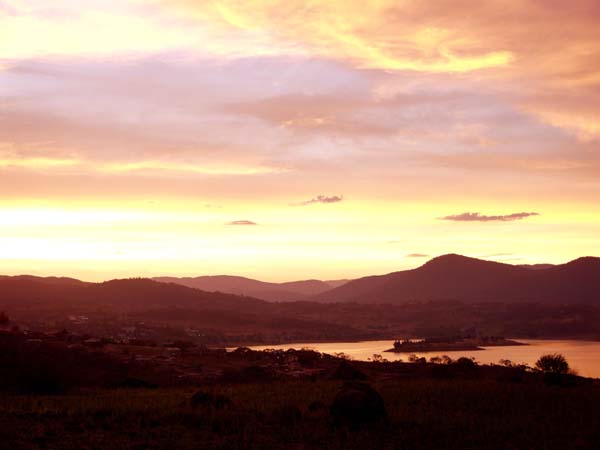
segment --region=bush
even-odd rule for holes
[[[473,358],[464,357],[460,357],[455,361],[454,365],[462,369],[473,369],[477,367],[477,365]]]
[[[351,425],[359,425],[378,421],[386,417],[386,411],[383,399],[379,393],[369,385],[361,382],[351,382],[344,384],[333,400],[330,410],[330,414],[336,423],[340,424],[345,423]]]
[[[556,354],[549,354],[541,356],[535,364],[535,367],[540,371],[544,373],[548,373],[565,374],[569,373],[570,368],[568,363],[565,358],[562,354],[554,353]]]
[[[332,376],[333,379],[342,380],[365,380],[369,377],[353,365],[346,360],[342,360],[339,365],[336,369]]]

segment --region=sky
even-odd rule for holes
[[[584,255],[600,256],[600,2],[593,0],[439,0],[363,0],[357,3],[339,0],[0,0],[0,274],[67,275],[91,281],[133,276],[237,274],[271,281],[350,278],[416,267],[438,254],[455,253],[514,264],[562,263]]]

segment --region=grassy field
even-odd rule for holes
[[[90,347],[43,335],[35,340],[19,332],[0,334],[0,449],[233,449],[476,449],[595,449],[600,441],[600,381],[568,374],[568,365],[552,373],[553,367],[532,368],[504,363],[500,365],[478,365],[468,358],[431,360],[417,359],[415,363],[353,361],[308,350],[258,351],[242,348],[229,352],[196,347],[165,356],[158,348],[133,345]],[[557,355],[550,355],[550,361],[558,361]],[[150,350],[160,353],[151,357]]]
[[[62,396],[3,395],[0,404],[0,449],[87,449],[333,449],[596,449],[600,440],[600,386],[594,383],[562,388],[538,382],[480,379],[386,379],[372,382],[384,399],[388,416],[386,420],[360,427],[337,426],[329,417],[328,406],[343,382],[326,380],[277,382],[266,384],[214,385],[206,391],[226,395],[233,403],[219,411],[212,406],[192,408],[189,401],[196,389],[102,389],[78,390]],[[309,408],[322,403],[323,408]]]

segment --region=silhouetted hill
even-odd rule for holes
[[[172,283],[164,283],[147,279],[119,279],[100,283],[72,282],[51,280],[35,277],[0,277],[0,311],[8,311],[10,318],[29,326],[33,323],[43,327],[74,329],[81,333],[90,333],[93,329],[96,334],[113,336],[122,335],[124,328],[135,329],[140,328],[139,337],[145,339],[152,338],[160,341],[192,338],[204,343],[269,342],[312,341],[355,339],[360,340],[372,338],[375,334],[370,330],[336,321],[336,316],[322,317],[316,312],[306,317],[300,317],[294,303],[273,303],[250,297],[215,292],[211,293]],[[188,331],[191,326],[197,331]],[[316,308],[323,305],[313,304]]]
[[[79,334],[91,334],[119,339],[150,339],[156,342],[171,342],[178,339],[191,339],[207,345],[298,342],[394,339],[400,336],[452,336],[464,330],[477,330],[485,335],[519,337],[585,338],[600,339],[600,302],[596,302],[598,290],[598,258],[585,258],[546,270],[536,270],[455,256],[435,259],[418,269],[377,277],[370,277],[351,282],[352,292],[336,296],[341,302],[271,302],[231,294],[211,293],[179,285],[144,279],[113,280],[102,283],[88,283],[75,280],[32,277],[0,277],[0,311],[6,311],[13,325],[55,331],[65,328]],[[405,302],[412,299],[425,300],[417,302]],[[330,292],[339,293],[343,286]]]
[[[221,275],[217,276],[184,277],[180,278],[174,277],[158,277],[153,279],[156,281],[174,283],[189,287],[211,292],[224,292],[239,295],[246,295],[269,301],[297,301],[304,300],[329,290],[339,285],[342,281],[332,281],[331,284],[318,280],[308,280],[279,283],[272,283],[236,276]]]
[[[19,281],[39,283],[45,284],[56,285],[61,285],[65,286],[72,285],[82,285],[87,283],[73,278],[65,277],[56,277],[52,276],[48,277],[42,277],[30,275],[24,275],[10,276],[0,275],[0,283],[4,280],[10,279],[14,281]]]
[[[113,280],[101,283],[89,283],[66,278],[46,278],[27,276],[8,277],[4,276],[0,278],[0,308],[49,307],[55,308],[85,306],[101,307],[106,306],[116,307],[124,309],[173,306],[220,308],[235,309],[241,306],[250,307],[264,304],[263,300],[220,293],[210,293],[176,284],[159,282],[142,278]]]
[[[396,272],[380,276],[371,276],[351,281],[342,286],[316,296],[314,300],[337,302],[351,301],[371,303],[401,303],[411,301],[457,300],[464,302],[541,302],[564,303],[600,303],[600,258],[590,257],[580,258],[569,263],[536,270],[522,267],[451,254],[434,258],[417,269]]]

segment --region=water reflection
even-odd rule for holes
[[[475,358],[477,362],[484,364],[497,363],[502,359],[506,359],[518,364],[522,363],[533,366],[541,355],[551,353],[561,353],[566,357],[571,367],[583,376],[600,378],[600,342],[594,341],[520,339],[517,341],[530,344],[526,346],[509,346],[487,347],[479,351],[457,351],[422,353],[413,353],[419,357],[424,357],[428,359],[432,357],[446,355],[454,359],[464,356]],[[380,354],[384,359],[408,361],[408,354],[388,353],[384,351],[393,347],[393,341],[384,341],[341,342],[333,343],[299,343],[270,346],[255,346],[250,348],[258,350],[268,349],[310,348],[320,352],[332,354],[343,353],[356,360],[370,360],[374,354]]]

